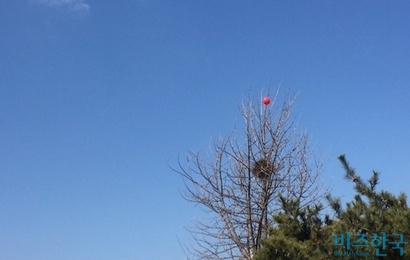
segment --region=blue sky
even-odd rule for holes
[[[5,0],[0,2],[0,259],[184,259],[178,241],[189,243],[188,235],[184,228],[204,214],[180,197],[181,178],[169,169],[188,149],[205,150],[211,138],[227,134],[235,123],[240,124],[239,104],[242,97],[251,94],[257,99],[262,89],[281,87],[299,93],[295,107],[301,128],[308,131],[315,149],[325,162],[324,181],[333,188],[334,195],[351,197],[351,184],[344,181],[343,172],[336,157],[343,152],[362,177],[368,178],[373,169],[381,172],[381,187],[396,193],[409,190],[410,146],[410,104],[410,1],[177,1],[137,0],[133,1],[81,0]]]

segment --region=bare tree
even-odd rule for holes
[[[181,174],[184,180],[185,188],[183,195],[187,200],[205,207],[211,213],[210,218],[205,221],[201,221],[190,231],[195,240],[195,245],[190,252],[196,259],[251,259],[261,244],[261,239],[267,236],[268,227],[273,225],[271,215],[279,209],[278,197],[280,193],[284,196],[298,199],[302,206],[310,204],[321,196],[320,187],[318,183],[321,171],[321,165],[317,163],[309,147],[307,134],[297,130],[295,117],[290,116],[295,97],[286,96],[283,104],[278,104],[278,91],[271,104],[267,106],[247,100],[242,103],[241,112],[245,125],[243,133],[236,129],[226,137],[212,144],[211,155],[203,157],[200,153],[188,152],[186,167],[179,162],[179,167],[176,171]]]

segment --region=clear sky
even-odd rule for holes
[[[409,191],[410,148],[410,1],[233,1],[80,0],[0,0],[0,259],[60,260],[77,259],[184,259],[178,241],[189,243],[188,235],[184,228],[203,213],[180,197],[181,178],[169,169],[168,164],[175,166],[179,155],[183,157],[187,149],[206,150],[211,138],[226,135],[235,123],[241,124],[238,106],[242,97],[250,94],[259,99],[261,89],[281,87],[299,93],[294,112],[300,119],[300,127],[308,130],[312,143],[325,162],[324,181],[333,188],[334,195],[351,196],[351,184],[343,180],[343,172],[336,158],[342,152],[364,178],[368,178],[373,169],[381,172],[381,187],[395,192]]]

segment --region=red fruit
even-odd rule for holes
[[[263,104],[268,105],[270,104],[270,99],[268,97],[264,97],[262,100]]]

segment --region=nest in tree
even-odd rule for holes
[[[269,179],[274,172],[274,166],[272,162],[265,158],[262,158],[254,163],[252,168],[252,172],[254,175],[256,177],[260,179],[265,180]]]

